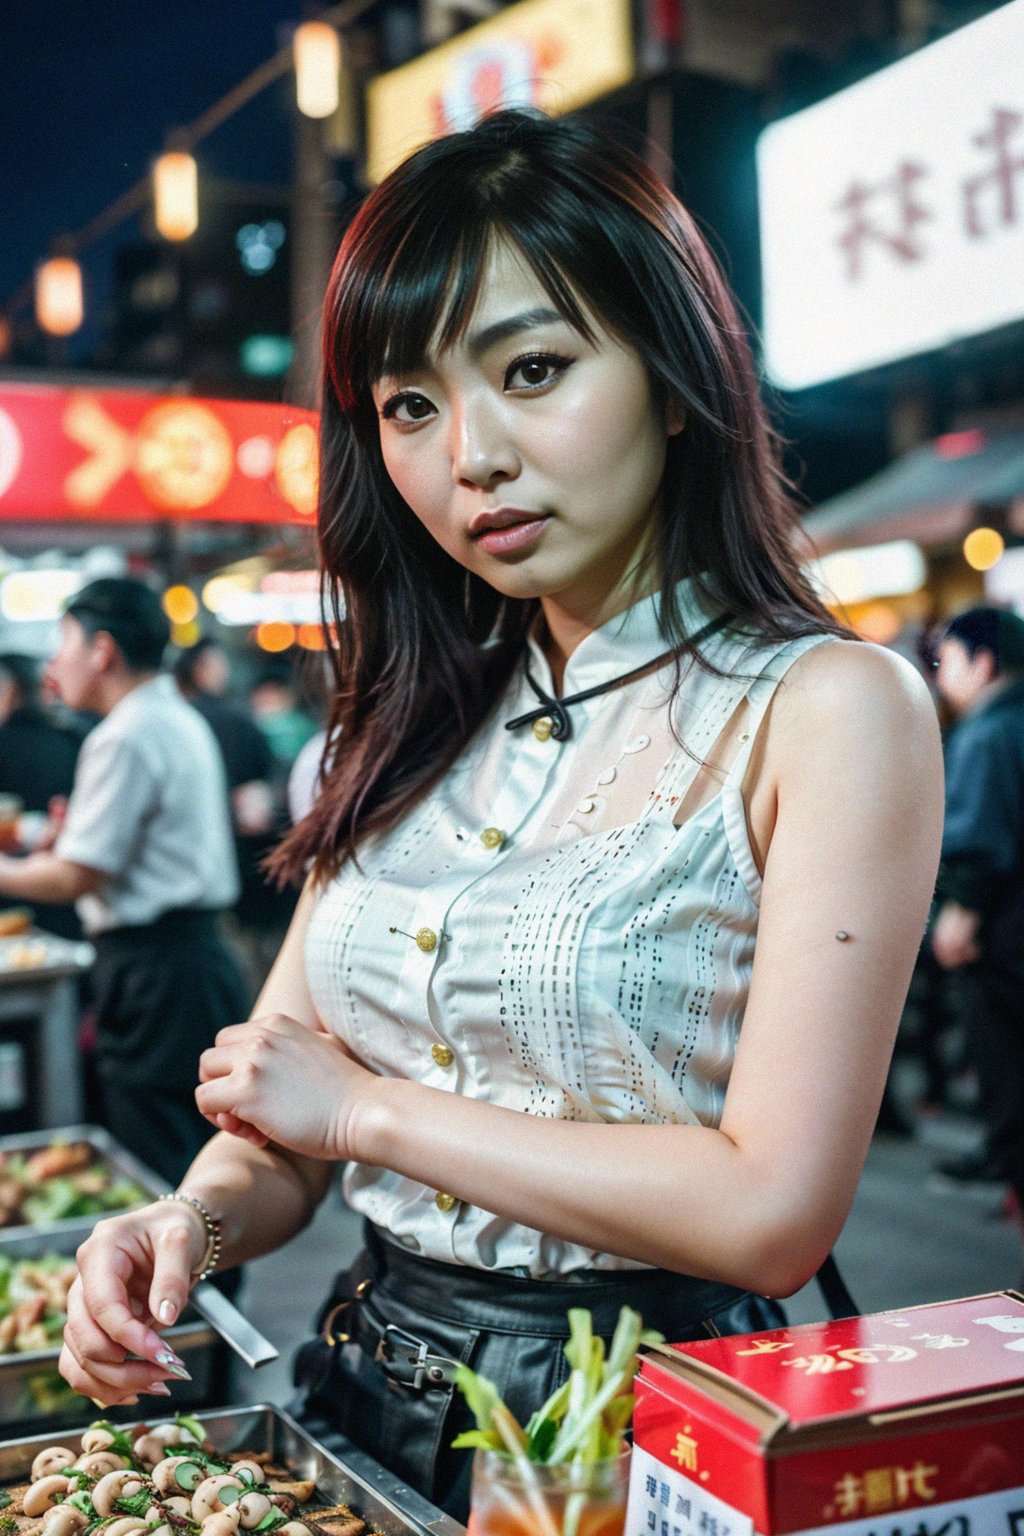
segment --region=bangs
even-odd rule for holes
[[[583,309],[588,299],[572,272],[572,248],[560,251],[548,222],[486,207],[478,189],[466,188],[459,207],[440,209],[434,199],[406,224],[391,250],[376,250],[371,261],[366,239],[359,240],[338,292],[337,343],[330,358],[333,383],[343,408],[352,413],[368,406],[372,387],[383,375],[401,376],[421,370],[435,350],[443,353],[463,335],[476,305],[487,262],[496,245],[505,242],[517,252],[536,276],[559,315],[586,340],[593,340],[593,329]]]

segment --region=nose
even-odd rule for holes
[[[453,481],[457,484],[467,484],[487,488],[515,478],[520,468],[518,454],[503,421],[500,408],[486,398],[475,398],[457,403],[452,413],[450,452]]]

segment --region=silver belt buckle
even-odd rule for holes
[[[432,1356],[425,1342],[395,1325],[387,1324],[374,1350],[374,1362],[386,1366],[398,1355],[414,1373],[410,1384],[414,1390],[421,1390],[425,1384],[440,1385],[445,1383],[447,1376],[445,1368],[448,1362],[437,1356]]]

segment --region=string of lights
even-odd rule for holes
[[[199,144],[274,82],[294,69],[298,108],[308,118],[328,118],[338,109],[342,55],[340,34],[377,2],[373,0],[341,0],[312,21],[298,25],[292,38],[192,122],[168,134],[168,149],[154,161],[152,169],[78,230],[54,238],[51,256],[6,299],[1,314],[9,320],[35,300],[38,323],[52,335],[67,336],[79,328],[84,317],[82,278],[77,256],[111,231],[139,213],[154,199],[156,228],[168,240],[188,239],[198,225],[198,169],[192,154]]]

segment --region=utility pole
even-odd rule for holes
[[[336,238],[333,199],[332,165],[325,144],[324,120],[307,118],[296,110],[294,116],[294,171],[291,224],[291,288],[292,336],[295,348],[288,378],[287,398],[295,404],[313,408],[318,407],[321,360],[321,315],[325,292],[335,252]]]

